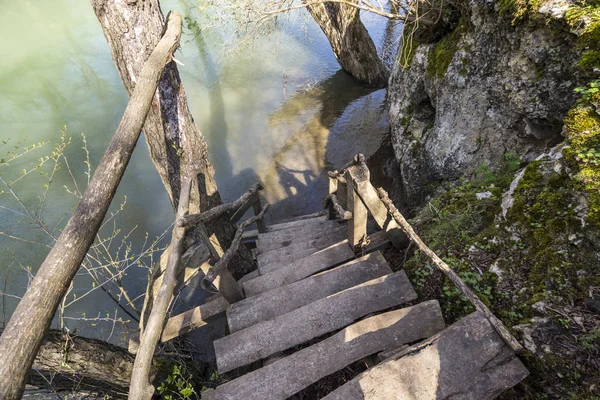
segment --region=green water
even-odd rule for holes
[[[208,31],[201,35],[186,29],[177,58],[186,65],[179,67],[192,112],[207,141],[220,192],[226,201],[236,198],[258,179],[265,183],[265,200],[273,205],[268,217],[272,220],[319,210],[328,186],[323,169],[343,165],[358,151],[370,155],[376,150],[387,127],[384,90],[374,91],[361,87],[341,71],[324,36],[313,22],[298,24],[285,26],[243,50],[227,54],[226,34]],[[54,176],[41,216],[48,233],[27,222],[25,207],[35,216],[47,180],[35,171],[11,186],[19,201],[3,186],[0,201],[0,290],[9,295],[3,297],[0,321],[7,320],[30,279],[27,266],[34,272],[44,258],[52,242],[51,235],[57,236],[78,199],[71,192],[83,191],[87,180],[85,158],[81,134],[85,134],[92,169],[100,159],[122,115],[127,99],[100,28],[89,2],[69,0],[4,2],[0,16],[0,140],[0,157],[11,152],[20,140],[26,145],[42,141],[52,142],[1,168],[0,174],[6,181],[15,180],[39,158],[50,154],[64,127],[72,141],[65,151],[69,169],[64,162]],[[127,198],[125,208],[101,231],[104,237],[119,229],[119,235],[105,245],[113,253],[117,252],[125,234],[132,250],[121,247],[121,258],[143,251],[147,233],[150,242],[167,230],[174,216],[165,191],[149,159],[144,139],[140,140],[113,203],[112,212]],[[83,270],[78,273],[65,315],[68,329],[81,328],[86,335],[119,341],[130,325],[110,322],[114,317],[131,318],[120,312],[116,315],[114,304],[103,291],[93,286],[89,275]],[[145,291],[146,267],[153,261],[146,256],[138,265],[126,261],[119,264],[124,271],[123,283],[133,299]],[[365,21],[379,49],[388,46],[393,49],[397,34],[387,21],[365,15]],[[194,19],[199,13],[191,1],[164,1],[163,12],[173,8]],[[118,291],[111,282],[104,286],[116,295]],[[51,162],[46,162],[43,171],[52,173]],[[91,322],[81,319],[99,317],[107,320]],[[107,254],[97,253],[99,261]],[[169,233],[160,244],[167,243]]]

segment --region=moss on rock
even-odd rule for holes
[[[450,64],[459,48],[459,43],[467,27],[466,21],[462,19],[458,26],[449,34],[440,39],[431,49],[428,58],[427,71],[430,76],[443,77],[446,73]]]

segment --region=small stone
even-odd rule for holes
[[[495,262],[489,267],[489,271],[497,275],[499,279],[502,279],[504,275],[504,271],[500,268],[497,261],[496,262]]]
[[[546,303],[542,301],[538,301],[532,305],[532,308],[536,311],[541,314],[545,314],[547,305]]]
[[[543,351],[548,354],[551,354],[552,352],[551,346],[546,344],[541,346]]]
[[[480,200],[492,197],[494,195],[489,191],[485,191],[487,192],[476,193],[476,196],[478,200]]]

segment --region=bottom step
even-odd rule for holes
[[[437,301],[427,301],[414,306],[377,315],[358,322],[342,330],[336,334],[318,343],[218,387],[215,391],[203,392],[203,399],[219,400],[223,399],[266,400],[285,399],[317,381],[363,358],[381,351],[428,337],[442,330],[444,326],[441,310]]]
[[[476,312],[459,321],[427,341],[409,348],[386,361],[366,371],[328,395],[322,400],[355,400],[412,399],[427,400],[456,398],[465,399],[492,399],[521,381],[528,375],[528,371],[495,331],[483,314]]]

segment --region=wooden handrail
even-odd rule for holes
[[[420,250],[428,256],[440,271],[458,287],[461,292],[475,307],[479,311],[484,314],[496,331],[512,350],[518,353],[524,350],[522,346],[503,324],[453,270],[434,252],[428,247],[414,231],[410,224],[406,220],[397,209],[389,198],[387,192],[382,188],[378,188],[378,195],[387,208],[389,213],[400,226],[411,240],[417,244]]]
[[[190,227],[213,220],[220,217],[225,214],[233,211],[235,216],[240,208],[246,206],[249,208],[258,197],[257,193],[264,188],[261,184],[257,182],[251,186],[249,190],[236,200],[230,203],[220,205],[212,208],[202,213],[189,215],[178,222],[181,226]],[[241,214],[238,219],[244,214]]]
[[[157,344],[161,336],[166,316],[173,294],[174,289],[177,283],[177,271],[182,253],[186,229],[175,222],[172,234],[171,243],[171,250],[161,286],[155,300],[147,323],[142,335],[132,371],[129,395],[129,400],[148,399],[152,398],[155,389],[149,379],[149,374]],[[183,180],[178,207],[176,222],[188,213],[192,178],[187,177]]]

